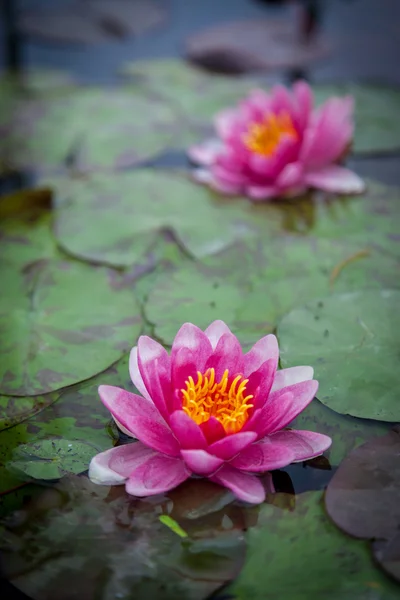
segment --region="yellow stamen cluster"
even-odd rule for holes
[[[269,113],[261,123],[252,123],[247,132],[243,135],[243,140],[247,147],[253,152],[266,156],[272,156],[283,136],[287,136],[297,140],[298,135],[288,112],[284,111],[278,114]]]
[[[197,371],[197,383],[190,375],[186,383],[186,389],[182,389],[182,409],[198,424],[206,422],[210,417],[214,417],[221,423],[228,434],[240,431],[248,418],[248,412],[254,405],[248,402],[253,398],[253,394],[245,396],[246,386],[249,381],[239,374],[229,384],[229,370],[225,371],[220,381],[215,381],[215,370],[211,367],[203,374]]]

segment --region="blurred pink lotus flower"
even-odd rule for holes
[[[245,195],[255,201],[263,201],[278,197],[290,197],[298,195],[311,188],[338,193],[361,193],[365,187],[361,178],[339,164],[349,149],[354,131],[352,97],[332,97],[317,109],[313,109],[313,94],[309,85],[302,80],[293,85],[292,92],[279,85],[273,87],[270,94],[258,89],[254,90],[235,108],[224,110],[215,117],[215,127],[218,138],[190,148],[188,153],[191,160],[203,167],[194,171],[194,177],[198,182],[206,184],[217,191],[230,195]]]
[[[193,474],[205,477],[228,488],[241,500],[257,504],[265,499],[265,488],[256,474],[280,468],[292,463],[311,459],[323,453],[332,444],[329,437],[314,432],[283,429],[314,399],[318,386],[311,367],[294,367],[277,371],[279,351],[275,335],[264,336],[247,353],[243,353],[239,342],[223,321],[214,321],[204,332],[191,323],[184,324],[175,337],[170,356],[160,344],[145,335],[131,351],[129,368],[132,380],[141,396],[116,387],[104,385],[99,388],[100,397],[122,431],[140,441],[115,447],[96,455],[90,463],[89,476],[93,482],[106,485],[125,484],[127,493],[141,497],[163,493],[177,486]],[[267,491],[273,492],[272,476],[265,477]]]

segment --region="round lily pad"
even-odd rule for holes
[[[98,174],[84,180],[64,179],[52,179],[51,183],[58,197],[59,206],[55,216],[55,234],[61,246],[72,255],[92,261],[118,266],[128,266],[141,260],[161,230],[171,230],[189,253],[196,257],[200,257],[217,252],[250,232],[252,228],[243,221],[247,211],[251,211],[250,204],[242,200],[224,202],[206,188],[196,185],[181,175],[148,169],[141,169],[130,173]]]
[[[353,95],[355,102],[355,119],[356,125],[353,150],[357,153],[375,153],[400,150],[400,126],[398,116],[400,108],[400,88],[365,84],[343,83],[344,84],[320,85],[313,86],[317,103],[319,104],[332,96]]]
[[[178,132],[177,115],[167,100],[162,100],[138,87],[128,86],[123,88],[77,88],[62,95],[21,101],[14,109],[13,126],[4,125],[5,129],[0,148],[8,153],[8,161],[18,168],[46,168],[72,164],[80,170],[100,168],[114,168],[131,166],[157,154],[171,144]]]
[[[249,530],[247,534],[248,551],[245,564],[237,579],[228,591],[239,600],[272,600],[279,598],[302,600],[313,598],[328,600],[364,600],[369,597],[379,600],[395,600],[398,596],[398,586],[377,570],[371,559],[367,544],[350,538],[342,534],[330,521],[323,511],[321,492],[309,492],[295,497],[295,506],[290,510],[282,508],[286,494],[278,494],[273,497],[275,503],[260,505],[257,525]]]
[[[365,539],[379,540],[373,547],[375,556],[384,569],[400,580],[400,557],[395,550],[398,549],[398,531],[400,527],[400,427],[383,436],[373,439],[351,452],[341,464],[329,484],[325,496],[325,504],[328,514],[337,526],[352,536]]]
[[[111,287],[108,269],[94,268],[81,263],[56,260],[42,260],[30,264],[27,268],[19,272],[14,265],[6,264],[0,268],[3,291],[0,302],[0,325],[2,336],[0,379],[0,394],[22,396],[44,394],[88,378],[103,370],[123,355],[134,343],[140,331],[141,325],[140,310],[130,290]]]
[[[78,474],[88,469],[88,465],[92,457],[98,453],[98,449],[87,443],[81,441],[62,439],[46,439],[18,446],[13,453],[12,460],[8,462],[7,467],[12,472],[29,478],[45,480],[48,479],[57,479],[68,473]]]
[[[303,307],[295,309],[286,315],[278,326],[282,366],[287,367],[300,364],[309,364],[315,367],[315,377],[320,383],[318,394],[319,400],[337,412],[354,416],[385,421],[400,421],[400,404],[398,400],[398,393],[400,382],[398,363],[398,333],[400,326],[399,304],[400,300],[400,291],[390,290],[364,290],[355,293],[336,295],[311,301]]]

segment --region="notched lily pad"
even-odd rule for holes
[[[130,290],[111,287],[108,269],[95,268],[76,262],[44,260],[30,265],[22,272],[16,272],[13,265],[4,265],[1,269],[3,292],[0,302],[0,327],[2,340],[0,376],[0,393],[7,395],[25,396],[44,394],[86,379],[105,369],[132,347],[141,329],[141,320],[139,308]]]
[[[355,103],[355,116],[356,126],[353,149],[357,153],[375,153],[393,151],[400,149],[400,127],[398,117],[400,106],[400,88],[385,86],[350,83],[346,84],[318,85],[313,86],[317,102],[321,103],[331,96],[337,96],[350,95],[354,97]]]
[[[323,511],[321,494],[317,492],[309,492],[297,496],[295,510],[284,510],[278,506],[266,503],[260,507],[257,526],[249,530],[247,535],[248,549],[246,563],[237,580],[231,587],[231,593],[239,600],[273,600],[277,598],[289,598],[299,600],[318,598],[329,600],[345,599],[362,600],[371,596],[378,600],[395,600],[398,596],[398,587],[388,578],[375,569],[366,543],[348,538],[333,526]],[[286,495],[278,493],[277,498]]]
[[[78,474],[87,470],[91,458],[99,452],[93,445],[81,441],[61,439],[45,439],[30,443],[21,445],[16,448],[13,453],[12,460],[7,463],[7,468],[12,472],[23,477],[44,480],[51,480],[60,478],[68,473]]]
[[[59,206],[55,218],[55,232],[60,245],[69,253],[80,258],[117,266],[128,266],[141,261],[161,230],[172,230],[180,243],[195,257],[201,257],[218,251],[252,231],[241,219],[250,206],[243,201],[225,202],[206,189],[191,182],[185,176],[142,168],[131,173],[99,174],[85,180],[59,179],[54,178],[51,183],[59,199]]]
[[[355,537],[374,540],[373,548],[374,556],[381,566],[400,581],[400,550],[398,533],[400,526],[400,426],[386,435],[371,440],[351,452],[341,464],[329,484],[325,496],[325,504],[328,514],[335,524],[347,533]]]
[[[400,290],[365,290],[349,294],[341,294],[315,300],[289,313],[283,318],[278,327],[281,352],[281,364],[286,367],[301,364],[314,365],[315,377],[320,383],[318,394],[319,400],[337,412],[365,418],[396,422],[400,420],[398,352],[398,332],[400,328],[399,304],[400,300]]]

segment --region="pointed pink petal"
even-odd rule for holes
[[[114,420],[119,430],[126,435],[130,437],[135,438],[135,437],[132,432],[131,432],[125,427],[112,415],[112,417]]]
[[[346,168],[336,165],[332,165],[323,168],[318,171],[307,173],[304,177],[304,181],[308,186],[330,192],[347,194],[358,194],[363,192],[366,187],[364,182],[358,175]]]
[[[115,452],[119,452],[120,448],[124,448],[126,446],[121,446],[119,447],[115,447],[100,453],[93,457],[90,463],[88,476],[93,483],[101,485],[119,485],[125,482],[126,478],[110,468],[109,463],[111,458]]]
[[[253,442],[257,437],[257,433],[250,431],[241,432],[227,436],[220,440],[209,446],[209,452],[224,460],[229,460],[242,451]]]
[[[215,350],[218,342],[223,335],[227,333],[230,334],[232,333],[228,326],[221,320],[216,320],[209,325],[204,332],[208,338],[211,344],[213,350]]]
[[[171,414],[170,423],[171,428],[181,447],[185,449],[205,449],[208,445],[203,432],[199,425],[196,424],[194,420],[189,417],[183,410],[177,410]]]
[[[269,394],[274,381],[274,377],[276,372],[276,363],[275,359],[269,359],[260,366],[258,370],[253,372],[248,378],[248,382],[246,386],[246,395],[250,394],[254,396],[251,402],[254,406],[253,411],[263,406]]]
[[[196,382],[197,378],[197,373],[198,369],[196,363],[196,359],[192,351],[186,348],[180,348],[174,356],[172,367],[172,394],[169,407],[170,412],[182,409],[182,400],[183,396],[182,389],[186,389],[186,383],[190,375]]]
[[[326,450],[330,447],[332,442],[331,438],[323,434],[316,433],[309,431],[291,430],[277,432],[269,436],[267,439],[286,445],[294,454],[294,458],[293,462],[298,462],[311,459],[322,454]]]
[[[134,442],[127,444],[113,448],[114,452],[110,453],[109,463],[109,467],[124,478],[128,478],[132,472],[136,468],[149,458],[158,454],[158,453],[139,442]]]
[[[260,480],[256,476],[247,474],[225,464],[221,469],[210,478],[214,482],[218,483],[228,488],[235,494],[238,499],[255,504],[263,502],[265,499],[265,490]]]
[[[212,352],[212,346],[206,334],[198,327],[190,323],[184,323],[176,335],[172,345],[171,356],[172,369],[173,367],[177,353],[182,349],[189,350],[191,354],[187,356],[189,359],[194,358],[197,370],[202,372],[207,361]]]
[[[191,475],[184,463],[181,459],[176,459],[158,454],[151,457],[135,469],[131,474],[126,484],[126,489],[127,493],[139,497],[143,497],[160,494],[176,487]]]
[[[292,115],[293,109],[293,100],[290,93],[286,87],[280,84],[278,84],[271,89],[271,93],[270,110],[275,113],[287,112],[290,115]]]
[[[314,371],[311,366],[298,366],[276,371],[272,387],[270,392],[276,391],[288,386],[304,381],[313,380]]]
[[[188,150],[188,155],[190,160],[195,163],[200,165],[209,166],[213,164],[215,160],[218,155],[223,149],[223,145],[220,140],[216,139],[211,139],[206,141],[201,144],[192,146]]]
[[[214,417],[210,417],[207,421],[202,423],[200,426],[201,429],[206,438],[208,444],[210,445],[226,436],[226,433],[221,423]]]
[[[282,192],[275,186],[269,185],[271,186],[263,186],[249,185],[246,189],[246,196],[255,201],[260,201],[269,200],[280,196]]]
[[[260,438],[284,428],[301,412],[302,412],[315,396],[318,388],[318,382],[314,380],[310,380],[292,385],[271,393],[266,403],[260,410],[255,412],[246,424],[244,428],[256,431]]]
[[[226,370],[228,370],[230,375],[235,375],[241,371],[242,365],[242,351],[240,343],[232,333],[225,333],[219,340],[214,351],[206,362],[205,369],[211,368],[215,368],[215,377],[216,381],[220,380]]]
[[[231,461],[232,466],[239,469],[252,472],[263,472],[278,469],[287,466],[295,460],[295,454],[291,448],[283,443],[274,443],[271,437],[250,445]]]
[[[179,445],[176,439],[156,408],[151,402],[141,397],[116,387],[112,386],[99,386],[99,395],[104,404],[121,424],[137,438],[146,445],[155,450],[174,456],[179,455]]]
[[[223,460],[214,456],[203,450],[190,449],[192,450],[182,450],[181,454],[190,471],[199,475],[209,475],[215,472],[224,462]]]
[[[152,401],[150,396],[145,385],[141,374],[139,370],[138,361],[138,350],[136,345],[131,351],[129,361],[129,370],[131,379],[133,383],[142,396],[148,400]]]
[[[171,395],[171,369],[170,358],[166,350],[158,343],[147,336],[139,336],[137,356],[139,370],[146,388],[153,402],[165,419],[168,419],[168,407]]]
[[[264,474],[263,475],[261,479],[265,490],[267,494],[273,494],[276,492],[275,487],[273,483],[273,478],[271,473],[268,472]]]
[[[296,81],[293,86],[293,90],[297,106],[296,107],[296,124],[300,131],[303,131],[307,125],[313,108],[313,94],[311,88],[307,82],[303,81]]]
[[[279,349],[277,339],[275,335],[271,334],[262,338],[251,348],[249,352],[244,355],[243,360],[243,372],[245,377],[248,377],[253,372],[258,370],[262,364],[271,359],[275,360],[276,369],[279,358]]]
[[[281,189],[284,190],[299,186],[301,184],[303,177],[303,165],[299,162],[294,162],[288,164],[283,168],[276,181],[276,186]]]
[[[232,133],[236,125],[237,119],[238,118],[236,109],[226,109],[217,113],[214,119],[214,125],[217,133],[219,137],[223,140],[229,137]]]

